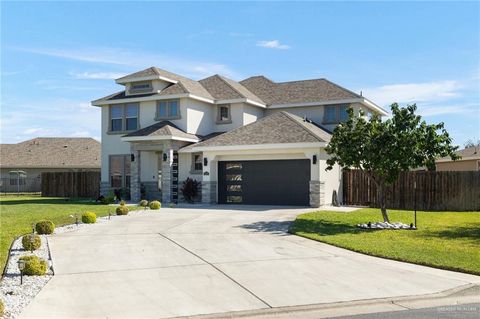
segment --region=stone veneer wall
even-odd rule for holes
[[[141,198],[140,185],[141,167],[140,163],[141,153],[140,151],[134,150],[132,148],[131,152],[134,156],[134,161],[131,162],[131,183],[130,187],[131,201],[135,202],[139,202]]]
[[[319,207],[323,205],[324,205],[325,201],[325,183],[320,181],[310,181],[309,185],[310,193],[310,206],[313,207]]]
[[[202,181],[202,203],[208,203],[208,204],[212,203],[216,203],[217,183],[216,181]]]

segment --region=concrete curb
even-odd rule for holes
[[[415,309],[472,303],[476,303],[480,302],[480,285],[472,284],[467,284],[437,293],[422,295],[404,296],[389,298],[385,298],[361,300],[333,303],[315,304],[285,307],[278,307],[252,310],[190,316],[176,317],[177,318],[206,319],[229,318],[293,318],[312,319],[354,315]]]

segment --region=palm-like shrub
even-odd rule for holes
[[[187,178],[183,183],[181,190],[183,196],[187,202],[192,203],[194,202],[195,198],[197,198],[199,193],[200,186],[200,182],[196,180],[189,178]]]

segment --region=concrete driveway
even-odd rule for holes
[[[110,221],[93,225],[71,232],[52,236],[49,240],[55,271],[55,275],[22,313],[22,318],[161,318],[301,305],[434,293],[471,283],[480,283],[479,277],[371,257],[287,234],[288,222],[307,209],[277,209],[266,207],[218,207],[207,208],[163,208],[159,211],[135,213],[127,216],[116,217]]]

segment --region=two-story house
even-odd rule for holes
[[[360,95],[339,86],[325,79],[319,79],[277,83],[263,76],[254,76],[239,82],[217,75],[197,81],[153,67],[117,79],[116,83],[125,86],[124,90],[91,102],[102,109],[102,147],[101,192],[105,194],[116,188],[129,189],[133,202],[143,197],[160,199],[164,204],[181,200],[180,190],[182,182],[189,177],[201,182],[201,200],[205,203],[258,204],[319,206],[331,203],[334,192],[341,193],[341,172],[339,167],[325,172],[327,155],[324,150],[330,139],[334,127],[347,118],[346,108],[385,115],[386,111]]]

